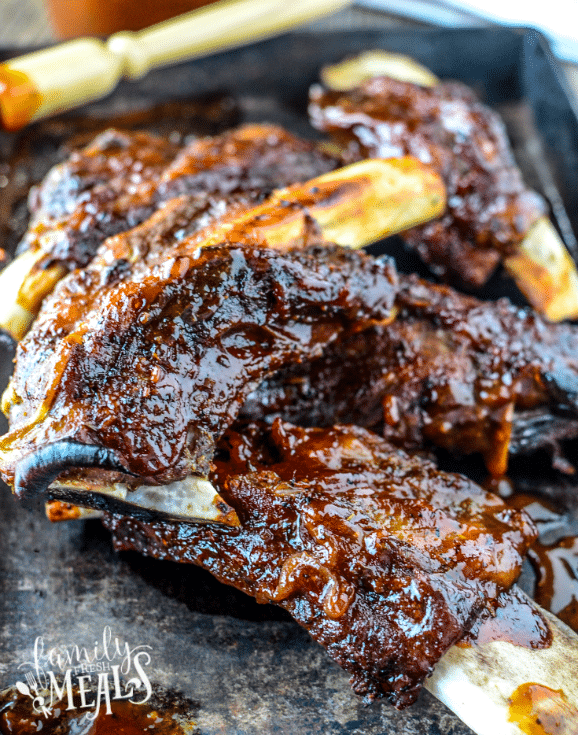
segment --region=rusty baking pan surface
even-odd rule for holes
[[[14,686],[33,659],[35,642],[41,636],[45,651],[102,646],[103,632],[134,649],[148,647],[147,675],[156,696],[173,705],[187,722],[187,732],[297,735],[303,733],[465,735],[471,731],[425,691],[415,705],[400,713],[380,702],[367,708],[349,689],[348,678],[287,614],[272,606],[261,606],[241,593],[221,585],[200,569],[147,559],[131,553],[114,554],[108,534],[96,520],[50,525],[41,507],[19,507],[5,487],[0,491],[0,689]],[[533,31],[478,30],[401,32],[360,31],[331,34],[292,34],[225,54],[153,73],[139,83],[124,84],[106,101],[33,126],[20,134],[0,134],[0,224],[4,248],[14,249],[26,225],[26,192],[52,165],[107,126],[149,129],[169,135],[178,143],[193,135],[212,134],[243,121],[276,122],[305,137],[316,137],[306,118],[307,91],[322,64],[373,46],[408,53],[430,67],[439,77],[462,79],[503,116],[526,182],[548,198],[555,222],[572,254],[577,255],[575,234],[578,230],[578,123],[560,80],[562,76],[541,37]],[[379,246],[395,255],[401,270],[424,270],[396,239]],[[490,299],[503,294],[521,300],[510,281],[496,276],[484,294]],[[8,342],[0,344],[0,382],[4,388],[12,367],[13,348]],[[542,470],[524,462],[526,482]],[[461,469],[457,463],[445,459],[444,468]],[[539,481],[556,485],[556,478],[542,477]]]

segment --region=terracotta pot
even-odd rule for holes
[[[118,31],[127,30],[136,31],[175,16],[209,4],[216,0],[46,0],[47,9],[55,33],[61,40],[82,36],[106,36]]]

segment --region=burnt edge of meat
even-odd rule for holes
[[[547,205],[540,195],[526,188],[512,154],[504,125],[498,115],[480,102],[469,88],[457,82],[442,83],[430,88],[385,77],[376,77],[347,92],[330,91],[317,85],[311,89],[309,112],[313,126],[332,135],[344,150],[345,159],[350,161],[368,157],[395,157],[410,154],[434,168],[442,177],[447,189],[447,210],[442,217],[407,231],[404,238],[436,275],[449,282],[471,289],[483,286],[504,256],[509,255],[539,217],[547,213]]]
[[[274,250],[223,245],[179,253],[177,242],[173,251],[160,251],[159,263],[134,265],[131,277],[104,285],[99,267],[76,271],[63,280],[18,348],[15,372],[8,390],[11,432],[2,439],[2,474],[13,485],[16,467],[26,456],[62,439],[96,446],[110,452],[141,481],[162,485],[192,474],[207,475],[215,441],[236,416],[247,395],[268,375],[293,362],[311,359],[345,331],[390,318],[398,278],[391,263],[335,246],[318,246],[284,254]]]
[[[501,592],[516,580],[524,553],[536,535],[533,525],[524,513],[507,507],[501,499],[483,490],[463,476],[440,472],[432,462],[412,457],[367,430],[347,425],[324,429],[304,429],[276,420],[271,428],[252,424],[239,432],[231,429],[220,442],[211,480],[237,512],[242,525],[235,529],[207,524],[144,523],[133,518],[107,515],[103,523],[112,530],[116,549],[133,549],[157,558],[200,565],[225,582],[265,603],[275,603],[288,610],[350,675],[353,688],[368,701],[382,697],[401,709],[414,701],[423,682],[443,653],[469,629],[481,611],[494,609]]]

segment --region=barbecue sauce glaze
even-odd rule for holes
[[[404,238],[437,275],[470,288],[483,286],[503,256],[509,254],[522,239],[534,221],[547,211],[543,198],[526,188],[513,157],[504,125],[497,114],[479,102],[472,90],[460,83],[440,83],[431,89],[385,77],[376,77],[347,92],[326,90],[317,85],[312,88],[309,109],[312,125],[325,132],[329,132],[344,149],[350,159],[412,155],[435,168],[443,178],[448,192],[448,208],[442,217],[404,233]]]
[[[197,139],[182,148],[167,138],[144,132],[132,132],[110,129],[99,135],[85,147],[72,152],[68,159],[52,168],[39,186],[33,188],[29,200],[31,222],[19,248],[41,249],[45,254],[39,266],[58,264],[69,270],[87,265],[107,238],[132,229],[146,220],[169,199],[185,196],[192,201],[190,207],[192,213],[181,227],[193,230],[196,222],[205,211],[225,207],[226,202],[241,198],[248,202],[264,197],[274,189],[311,179],[336,167],[337,160],[318,151],[315,145],[292,135],[278,126],[254,124],[244,126],[214,137]],[[170,225],[164,238],[169,238]]]
[[[510,699],[509,714],[509,721],[517,724],[522,732],[528,735],[574,735],[578,716],[577,709],[568,703],[562,690],[554,690],[541,684],[529,682],[517,688]]]
[[[524,594],[519,589],[515,588],[507,592],[501,593],[498,598],[495,610],[484,610],[467,633],[457,645],[464,646],[481,646],[494,641],[505,641],[514,645],[532,649],[546,648],[551,644],[552,634],[549,626],[544,618],[528,601]]]
[[[536,533],[528,517],[463,477],[438,471],[433,463],[410,456],[365,429],[349,426],[305,430],[277,420],[271,427],[253,425],[228,433],[219,445],[211,480],[238,514],[242,525],[234,529],[212,524],[142,523],[129,517],[107,516],[104,522],[112,531],[116,548],[136,550],[158,558],[198,564],[223,581],[255,597],[261,603],[276,603],[290,612],[352,677],[353,690],[370,700],[383,696],[399,708],[413,702],[424,679],[445,650],[463,636],[483,609],[495,607],[497,595],[516,580],[524,553]]]

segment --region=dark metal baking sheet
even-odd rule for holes
[[[400,713],[381,703],[366,707],[349,691],[348,678],[307,635],[281,611],[271,606],[260,606],[234,590],[219,585],[203,570],[141,558],[135,554],[114,554],[108,535],[96,521],[51,525],[44,517],[42,508],[22,509],[3,488],[0,494],[0,688],[11,686],[22,674],[18,667],[30,659],[35,639],[41,635],[48,647],[95,644],[105,626],[132,646],[151,645],[153,688],[176,690],[189,699],[190,717],[198,733],[296,734],[307,733],[467,735],[471,731],[425,692],[414,707]],[[277,122],[304,136],[313,136],[305,115],[307,88],[316,78],[321,64],[373,46],[412,54],[442,77],[458,78],[473,85],[485,100],[504,114],[517,156],[528,182],[548,197],[556,221],[572,251],[575,247],[574,233],[578,231],[578,121],[565,92],[563,78],[541,36],[532,30],[479,30],[395,32],[348,32],[332,34],[292,34],[239,50],[154,73],[137,84],[122,84],[112,98],[30,129],[21,135],[0,135],[0,185],[4,188],[0,209],[4,241],[13,246],[24,224],[24,190],[62,155],[62,140],[105,127],[112,118],[137,126],[147,121],[146,109],[164,102],[217,92],[230,93],[236,105],[221,113],[227,121],[262,120]],[[192,105],[186,115],[169,105],[159,126],[180,136],[200,128]],[[10,373],[12,353],[9,345],[0,345],[2,385]],[[510,281],[497,277],[487,295],[507,293],[518,299]],[[408,269],[415,263],[395,241],[391,246]]]

